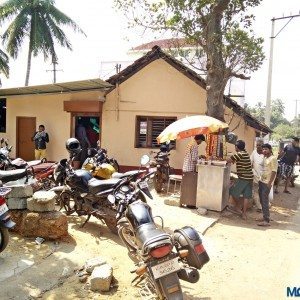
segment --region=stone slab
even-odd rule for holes
[[[18,210],[22,210],[27,208],[27,198],[7,198],[6,201],[7,205],[10,210],[14,209]]]
[[[33,190],[31,186],[30,185],[22,184],[21,185],[9,186],[12,190],[11,191],[7,196],[7,198],[24,198],[31,197],[33,194]]]

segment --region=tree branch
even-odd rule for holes
[[[230,1],[231,0],[219,0],[219,1],[215,7],[213,9],[213,13],[219,13],[217,14],[223,13],[226,8],[227,8]]]
[[[247,76],[243,74],[239,74],[234,72],[231,72],[231,76],[242,79],[247,80],[248,80],[252,77],[251,76]]]

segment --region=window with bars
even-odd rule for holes
[[[178,119],[175,117],[161,117],[141,116],[137,116],[136,121],[136,131],[135,148],[158,148],[159,146],[156,140],[157,136],[170,124]],[[173,140],[170,144],[176,144]]]

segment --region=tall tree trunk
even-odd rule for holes
[[[224,76],[221,75],[223,74],[219,74],[218,70],[210,70],[212,71],[208,73],[206,81],[207,83],[207,115],[213,117],[222,121],[224,121],[224,92],[225,88],[224,81]]]
[[[27,62],[27,69],[26,73],[25,86],[28,86],[29,82],[29,79],[31,67],[31,59],[32,55],[31,44],[30,42],[29,48]]]
[[[224,100],[223,96],[228,78],[226,73],[226,69],[223,58],[222,53],[222,39],[221,26],[222,14],[213,12],[208,20],[206,30],[206,39],[207,43],[205,47],[206,47],[207,57],[207,76],[206,80],[207,84],[207,115],[211,116],[220,120],[224,122]]]

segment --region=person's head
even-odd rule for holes
[[[244,151],[245,149],[245,142],[242,140],[238,140],[235,145],[236,151]]]
[[[43,125],[39,125],[38,130],[40,132],[44,131],[45,130],[45,126]]]
[[[262,152],[262,145],[264,144],[263,140],[260,139],[256,141],[256,147],[257,153],[261,154]]]
[[[296,147],[300,146],[299,145],[299,138],[297,137],[293,137],[292,140],[292,145]]]
[[[262,149],[263,155],[269,157],[271,154],[272,156],[272,146],[270,144],[266,143],[262,145]]]
[[[204,140],[205,142],[205,136],[202,134],[200,134],[195,136],[194,135],[194,139],[198,145],[201,144]]]

